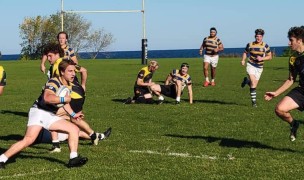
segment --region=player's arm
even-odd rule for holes
[[[273,98],[278,96],[284,92],[291,87],[295,80],[296,76],[291,73],[290,72],[289,77],[278,89],[273,92],[266,92],[264,96],[265,100],[269,101],[270,100]]]
[[[70,57],[71,60],[77,64],[78,64],[78,60],[75,54],[74,56]]]
[[[67,95],[66,97],[65,95],[64,99],[60,98],[62,97],[56,96],[55,92],[49,89],[45,89],[44,92],[44,96],[43,96],[45,103],[50,104],[68,103],[71,101],[71,97]]]
[[[217,51],[218,52],[225,50],[224,49],[224,47],[222,43],[218,46]]]
[[[187,85],[188,90],[189,102],[191,105],[193,102],[193,97],[192,84],[190,81]]]
[[[45,71],[46,69],[45,64],[47,60],[47,56],[45,55],[43,55],[41,60],[40,67],[41,73],[42,71],[45,75]]]
[[[84,67],[76,65],[76,68],[79,73],[80,73],[81,77],[81,86],[82,86],[85,91],[86,89],[87,76],[88,77],[87,71]]]
[[[205,38],[204,40],[200,47],[199,54],[202,55],[203,53],[204,48],[205,50],[205,42],[204,44]]]
[[[2,95],[4,90],[4,86],[1,86],[0,84],[0,95]]]
[[[245,66],[245,61],[247,57],[247,52],[244,52],[242,56],[241,65]]]
[[[173,75],[170,73],[167,77],[165,81],[165,85],[169,85],[171,83],[169,82],[173,80]]]

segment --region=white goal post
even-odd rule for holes
[[[103,10],[87,11],[81,10],[83,11],[65,11],[64,8],[64,0],[61,0],[61,29],[63,32],[64,28],[64,13],[142,13],[142,29],[143,33],[142,40],[142,52],[141,54],[142,64],[147,64],[147,62],[148,56],[147,58],[148,53],[147,46],[146,32],[145,11],[145,2],[146,1],[142,0],[142,9],[140,10]]]

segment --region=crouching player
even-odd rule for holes
[[[78,148],[79,134],[79,128],[74,124],[56,115],[58,108],[56,105],[57,104],[65,103],[64,108],[68,111],[71,116],[76,119],[80,119],[84,115],[81,113],[74,113],[70,106],[71,97],[67,95],[64,98],[56,96],[56,93],[61,85],[64,85],[71,88],[70,84],[74,80],[75,74],[75,63],[72,61],[62,61],[59,65],[60,76],[50,79],[46,84],[41,94],[30,109],[29,114],[27,127],[25,135],[23,139],[19,141],[14,144],[5,152],[0,156],[0,169],[3,169],[8,159],[33,143],[36,139],[38,135],[42,128],[53,131],[65,132],[69,135],[68,142],[70,153],[70,159],[67,165],[69,167],[75,167],[84,165],[88,160],[86,157],[79,156],[77,152]],[[52,58],[51,54],[48,58]]]

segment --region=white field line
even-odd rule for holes
[[[56,172],[63,170],[64,169],[54,169],[50,170],[42,169],[44,170],[31,172],[25,173],[14,174],[7,176],[0,176],[0,179],[6,179],[11,178],[13,179],[19,177],[23,177],[27,176],[36,175],[47,173],[51,173]],[[5,169],[1,170],[4,171],[5,171]]]
[[[179,153],[173,152],[163,153],[155,151],[147,150],[143,151],[137,150],[130,150],[129,152],[133,153],[150,154],[158,155],[171,156],[186,158],[194,158],[205,159],[216,160],[221,158],[216,156],[202,155],[192,155],[188,153]],[[232,160],[236,159],[230,154],[229,154],[223,159]]]

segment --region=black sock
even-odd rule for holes
[[[58,142],[53,142],[52,145],[53,143],[53,147],[60,148],[60,143]]]
[[[93,134],[90,136],[91,140],[95,140],[96,138],[96,133],[94,131]]]

